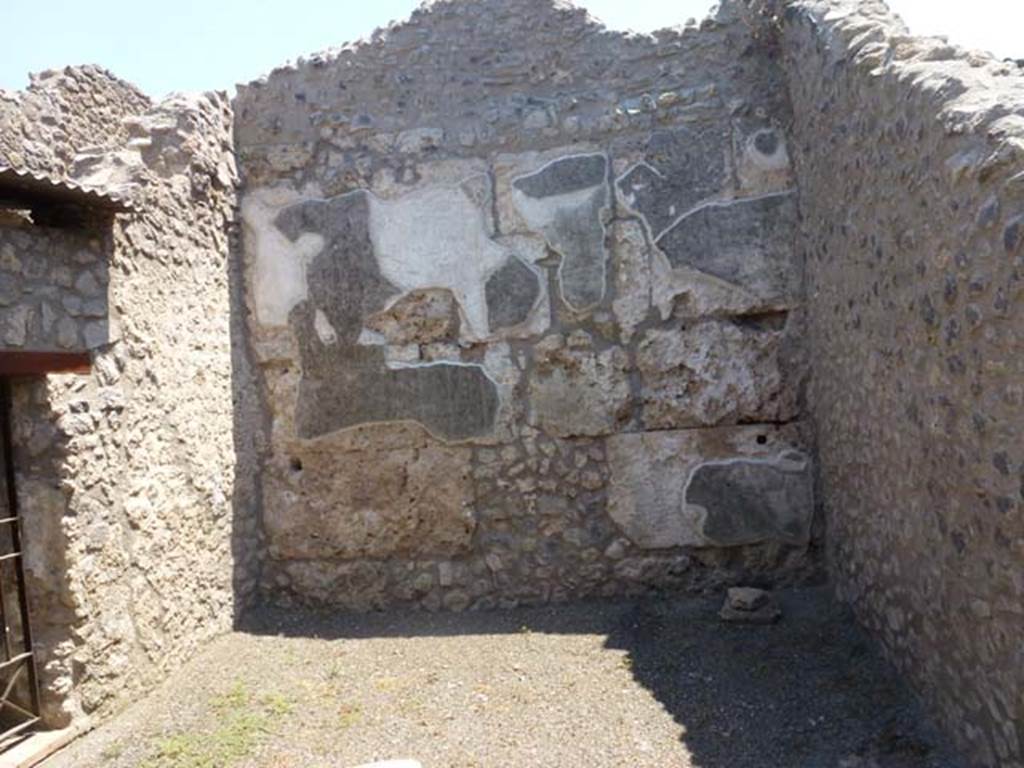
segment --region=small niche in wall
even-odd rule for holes
[[[0,375],[16,376],[37,375],[54,372],[88,371],[91,352],[111,343],[108,284],[114,215],[132,210],[130,203],[96,189],[86,189],[73,182],[9,168],[0,168],[0,355]]]
[[[56,178],[43,174],[0,166],[0,224],[31,225],[59,228],[104,230],[110,227],[113,215],[134,210],[131,203],[111,193],[81,186],[70,180]]]

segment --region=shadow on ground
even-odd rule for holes
[[[731,625],[718,620],[719,600],[672,598],[587,602],[568,605],[474,614],[334,615],[267,608],[251,613],[241,630],[260,635],[314,637],[326,640],[495,635],[530,632],[557,635],[605,635],[604,648],[625,651],[632,678],[651,694],[681,727],[685,758],[678,764],[714,768],[953,768],[962,765],[904,685],[854,623],[848,609],[835,603],[825,588],[782,592],[783,621],[771,626]],[[571,709],[572,699],[560,703]]]

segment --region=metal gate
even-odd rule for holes
[[[0,495],[0,617],[2,636],[0,640],[0,751],[23,736],[40,722],[39,693],[26,590],[22,545],[12,446],[12,404],[10,378],[0,376],[0,482],[3,486]]]

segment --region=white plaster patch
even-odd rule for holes
[[[363,327],[357,339],[357,344],[367,346],[383,346],[387,344],[387,340],[385,336],[378,332]]]
[[[303,199],[295,190],[280,188],[258,188],[245,196],[241,204],[242,219],[250,234],[246,239],[247,270],[250,277],[250,302],[257,322],[264,327],[286,326],[291,309],[308,297],[306,271],[309,263],[324,248],[324,237],[315,233],[304,233],[293,243],[273,225],[281,210]]]
[[[496,383],[499,400],[493,433],[494,443],[511,439],[514,435],[514,421],[515,409],[514,393],[521,377],[521,372],[513,360],[513,351],[507,342],[498,342],[487,346],[485,353],[483,367],[488,376]]]
[[[413,367],[420,364],[420,352],[419,345],[415,344],[410,344],[406,345],[390,345],[386,347],[384,351],[386,368],[395,369]]]
[[[329,346],[335,344],[337,340],[337,334],[324,313],[318,308],[315,313],[314,322],[314,327],[316,332],[322,343]]]
[[[525,194],[513,187],[512,194],[515,205],[530,227],[536,230],[541,231],[556,224],[558,218],[567,211],[575,211],[588,206],[595,192],[599,190],[601,185],[596,186],[558,195],[541,198],[535,198]]]
[[[491,338],[485,289],[488,279],[516,252],[538,277],[539,296],[526,321],[512,329],[502,329],[500,336],[520,336],[541,333],[551,324],[545,272],[531,263],[545,255],[540,238],[518,237],[507,246],[492,239],[493,227],[489,214],[490,180],[479,172],[449,185],[430,185],[387,200],[365,190],[351,193],[368,195],[370,239],[382,276],[399,289],[384,309],[388,309],[413,290],[435,288],[451,290],[460,311],[460,341],[473,342]],[[317,199],[283,188],[255,189],[242,203],[242,218],[252,234],[247,246],[250,257],[252,306],[258,322],[265,326],[286,326],[291,308],[308,297],[307,266],[326,245],[322,235],[306,231],[293,243],[272,224],[282,210],[298,202]],[[324,317],[315,317],[316,331],[325,344],[335,343],[337,334]],[[440,178],[453,179],[459,171],[473,169],[479,165],[460,162],[435,169]],[[364,327],[357,342],[366,345],[385,345],[386,338]]]
[[[515,234],[511,235],[503,235],[496,238],[497,242],[511,250],[523,261],[528,264],[536,264],[548,256],[546,241],[541,237],[533,235]]]
[[[389,201],[370,195],[370,233],[375,255],[382,275],[403,292],[425,288],[441,288],[450,290],[458,302],[462,316],[461,335],[466,340],[480,340],[489,337],[488,313],[485,294],[486,281],[503,263],[509,253],[490,238],[484,213],[461,188],[429,187]]]

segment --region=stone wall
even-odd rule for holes
[[[54,725],[99,711],[156,682],[255,597],[363,609],[399,604],[455,610],[666,588],[707,589],[742,579],[781,584],[815,575],[824,504],[830,567],[838,588],[982,765],[1023,765],[1024,471],[1019,303],[1024,244],[1024,81],[1017,68],[934,41],[913,40],[878,2],[806,0],[730,2],[702,25],[643,37],[607,32],[579,10],[548,0],[438,1],[366,40],[285,68],[241,89],[232,109],[223,96],[175,97],[159,105],[95,66],[40,74],[24,93],[0,93],[0,164],[111,188],[138,206],[106,232],[0,226],[0,344],[7,349],[93,349],[93,374],[19,381],[14,390],[16,459],[47,720]],[[236,150],[243,176],[242,229],[234,227]]]
[[[9,226],[0,221],[0,344],[3,348],[31,351],[81,351],[98,348],[107,343],[109,338],[109,311],[107,295],[110,238],[103,232],[79,231],[27,225]]]
[[[237,605],[252,589],[245,579],[244,541],[256,533],[243,514],[249,501],[240,497],[234,474],[247,472],[243,461],[236,462],[233,427],[229,238],[235,195],[230,106],[223,95],[179,97],[151,106],[130,87],[89,68],[37,79],[30,93],[3,96],[3,121],[48,126],[16,146],[3,145],[3,161],[10,164],[31,157],[44,158],[26,166],[114,187],[137,205],[137,213],[122,214],[107,233],[62,234],[57,240],[49,230],[20,230],[3,234],[4,269],[9,257],[38,266],[38,243],[45,241],[77,269],[88,254],[96,288],[52,263],[38,285],[51,281],[53,290],[73,290],[82,301],[102,298],[108,305],[109,333],[93,350],[93,373],[18,380],[14,389],[15,464],[24,530],[28,584],[39,653],[45,719],[54,726],[104,711],[160,680],[206,640],[230,628]],[[105,247],[85,250],[75,239],[98,239]],[[134,105],[127,114],[102,108],[110,104]],[[70,314],[73,296],[69,291],[61,303]]]
[[[29,87],[22,91],[0,91],[0,164],[60,178],[68,176],[79,153],[91,146],[122,146],[128,141],[130,124],[124,119],[142,114],[152,105],[149,98],[136,88],[95,65],[51,70],[31,75]]]
[[[542,0],[435,2],[372,38],[278,71],[238,91],[235,134],[245,192],[242,200],[249,339],[266,401],[267,423],[252,422],[252,443],[267,446],[262,466],[263,590],[278,601],[300,600],[363,609],[401,602],[456,610],[666,587],[698,589],[742,578],[785,581],[813,571],[811,457],[802,422],[802,266],[795,252],[796,202],[784,131],[790,119],[781,72],[731,4],[704,24],[648,37],[607,32],[580,10]]]
[[[790,145],[799,179],[808,282],[809,348],[813,366],[810,406],[816,426],[832,574],[839,593],[883,642],[894,664],[916,681],[979,766],[1024,766],[1024,487],[1024,387],[1022,276],[1024,269],[1024,78],[1017,67],[934,40],[913,39],[879,2],[792,0],[765,27],[778,27],[795,119]]]

